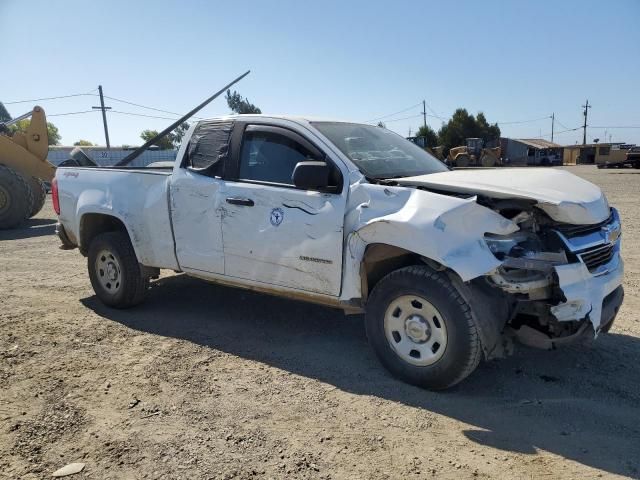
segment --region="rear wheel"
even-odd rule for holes
[[[382,364],[395,376],[409,383],[435,390],[446,389],[463,380],[477,367],[481,357],[481,344],[469,306],[447,277],[424,266],[411,266],[393,272],[382,279],[375,287],[366,307],[366,328],[369,341]]]
[[[127,308],[137,305],[145,299],[149,284],[149,278],[143,275],[142,270],[128,236],[124,232],[108,232],[98,235],[91,243],[88,254],[88,270],[92,286],[97,296],[104,304],[116,308]]]
[[[29,185],[23,176],[14,170],[4,165],[0,165],[0,229],[5,229],[12,228],[17,226],[29,217],[33,204],[33,194]]]
[[[39,213],[43,207],[46,200],[46,189],[44,184],[39,178],[31,177],[27,180],[30,186],[33,196],[33,205],[29,217],[32,217]]]

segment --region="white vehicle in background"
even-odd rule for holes
[[[379,359],[393,374],[408,382],[434,389],[446,389],[468,376],[482,359],[502,355],[514,337],[528,344],[548,349],[609,330],[623,299],[619,217],[598,187],[561,169],[515,169],[449,171],[442,163],[417,146],[386,129],[360,124],[281,116],[245,115],[198,121],[185,136],[174,165],[143,168],[59,167],[53,186],[54,205],[59,217],[58,233],[64,245],[87,255],[89,276],[97,296],[107,305],[124,309],[142,303],[150,281],[166,268],[216,282],[340,308],[349,313],[364,313],[368,338]]]

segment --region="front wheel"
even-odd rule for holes
[[[381,363],[395,376],[411,384],[434,390],[446,389],[461,381],[474,371],[481,359],[481,346],[476,326],[469,306],[445,274],[431,270],[425,266],[411,266],[394,271],[382,279],[375,287],[367,304],[365,321],[368,339]]]
[[[95,237],[90,245],[88,255],[88,270],[91,283],[96,294],[101,301],[108,306],[116,308],[129,308],[142,302],[145,298],[149,284],[149,278],[144,276],[132,245],[127,235],[123,232],[116,231],[103,233]]]

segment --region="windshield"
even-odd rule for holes
[[[312,122],[313,126],[325,136],[344,154],[352,161],[365,176],[377,179],[394,178],[427,174],[446,171],[447,167],[440,161],[415,144],[384,128],[369,125],[335,122]]]

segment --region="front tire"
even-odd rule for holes
[[[143,275],[142,270],[130,241],[126,233],[118,231],[116,232],[106,232],[95,237],[91,243],[88,254],[88,270],[91,283],[96,294],[103,303],[108,306],[122,309],[132,307],[143,302],[149,287],[149,277]]]
[[[394,271],[382,279],[375,287],[367,304],[365,320],[368,339],[381,363],[395,376],[408,383],[432,390],[446,389],[460,382],[474,371],[481,359],[481,344],[470,307],[445,274],[434,271],[425,266],[411,266]]]

